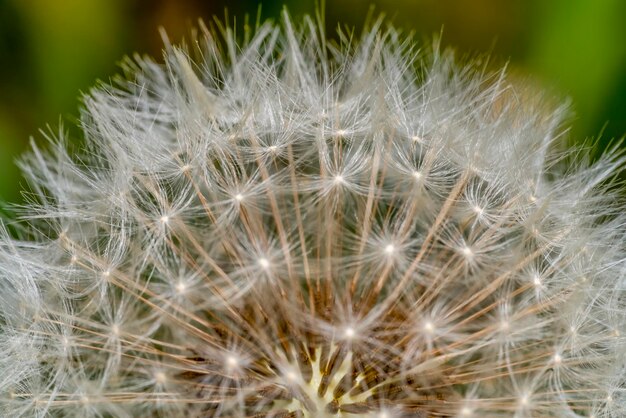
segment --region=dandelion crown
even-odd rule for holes
[[[409,39],[376,20],[357,42],[341,32],[337,43],[327,43],[321,27],[310,18],[297,25],[285,16],[280,24],[262,23],[237,42],[231,29],[201,30],[191,48],[167,47],[163,66],[143,57],[125,62],[126,79],[93,90],[84,102],[82,152],[70,152],[61,132],[46,152],[36,149],[21,163],[34,192],[12,234],[0,227],[0,415],[7,417],[509,417],[622,417],[626,415],[625,209],[609,186],[624,159],[612,152],[593,165],[558,150],[563,108],[549,110],[539,95],[508,83],[503,72],[488,73],[476,64],[456,65],[450,53],[419,53]]]

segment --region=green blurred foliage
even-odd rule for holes
[[[62,118],[72,133],[79,110],[81,92],[87,92],[97,79],[107,80],[118,71],[116,64],[122,57],[137,51],[160,57],[162,44],[157,28],[162,25],[174,42],[183,38],[200,17],[209,21],[214,14],[223,19],[226,14],[240,23],[245,13],[256,16],[259,4],[257,0],[0,0],[0,200],[19,201],[18,189],[25,187],[13,162],[27,147],[28,138],[32,136],[41,142],[42,136],[38,131],[49,124],[54,131]],[[612,138],[620,138],[626,131],[626,2],[621,0],[386,0],[336,0],[325,5],[326,32],[332,37],[338,24],[359,29],[372,5],[397,26],[425,41],[443,31],[443,43],[466,53],[491,52],[497,66],[507,61],[515,74],[530,74],[539,85],[548,88],[557,98],[571,97],[575,114],[571,136],[579,140],[603,134],[595,142],[601,151]],[[294,16],[316,11],[315,0],[287,0],[285,4]],[[262,18],[279,19],[283,2],[265,1],[261,13]]]
[[[65,0],[58,2],[47,0],[18,1],[0,2],[0,33],[2,37],[0,50],[1,74],[0,89],[3,93],[0,109],[0,195],[0,199],[13,201],[17,199],[20,181],[19,173],[13,161],[25,147],[29,136],[39,137],[38,130],[50,123],[53,129],[58,125],[60,116],[71,121],[76,119],[79,91],[87,91],[97,77],[105,77],[117,71],[115,64],[124,51],[126,23],[118,0]],[[68,126],[76,126],[70,122]]]
[[[538,30],[532,33],[529,45],[528,65],[531,73],[542,77],[545,82],[555,85],[557,89],[572,97],[576,114],[575,133],[585,135],[598,135],[606,122],[606,130],[599,139],[599,146],[604,149],[612,138],[622,136],[626,131],[626,97],[624,93],[626,77],[626,3],[622,0],[553,0],[544,2],[538,2],[537,17]],[[622,89],[622,97],[615,97],[613,92]]]

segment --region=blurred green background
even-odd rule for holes
[[[443,44],[454,46],[462,53],[491,52],[498,66],[509,60],[513,74],[531,74],[538,85],[548,87],[556,97],[572,99],[574,113],[571,136],[581,141],[591,138],[598,152],[605,148],[612,138],[620,138],[626,131],[626,0],[376,0],[326,0],[326,31],[333,34],[339,22],[358,29],[362,25],[370,5],[387,16],[394,24],[426,40],[443,30]],[[79,97],[98,79],[106,81],[118,71],[117,63],[124,56],[137,51],[160,57],[162,45],[157,28],[163,26],[173,41],[181,40],[200,16],[208,21],[214,15],[223,18],[226,7],[230,16],[242,17],[247,13],[256,16],[259,0],[0,0],[0,201],[20,201],[19,190],[26,187],[14,164],[15,159],[28,148],[29,136],[43,143],[39,129],[57,129],[62,118],[66,127],[74,125],[80,104]],[[283,2],[263,1],[261,17],[277,19],[284,3],[295,17],[315,10],[315,0],[287,0]]]

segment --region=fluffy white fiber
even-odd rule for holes
[[[265,23],[245,33],[240,44],[230,29],[202,30],[187,49],[167,45],[164,66],[144,57],[127,62],[118,84],[96,88],[84,101],[82,148],[70,151],[62,132],[43,151],[37,148],[21,163],[33,193],[20,221],[0,233],[0,414],[4,417],[510,417],[626,417],[626,265],[624,205],[612,190],[611,179],[624,161],[611,152],[595,164],[586,164],[578,149],[567,153],[561,147],[563,108],[551,109],[538,93],[509,83],[504,72],[490,73],[477,64],[455,64],[451,53],[419,52],[411,40],[377,20],[357,41],[344,33],[337,44],[327,43],[319,25],[309,18],[296,25],[286,16],[280,24]]]

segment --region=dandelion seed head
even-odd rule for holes
[[[504,71],[490,73],[475,62],[458,63],[450,53],[414,47],[414,41],[377,19],[361,35],[341,33],[339,44],[322,41],[321,23],[309,18],[298,24],[285,15],[281,23],[261,23],[239,40],[236,31],[200,28],[186,48],[167,43],[163,63],[138,57],[123,64],[128,80],[93,90],[85,99],[80,123],[85,141],[71,156],[63,133],[44,151],[36,147],[21,165],[32,186],[32,198],[11,232],[0,222],[0,415],[13,417],[92,416],[371,418],[446,416],[624,417],[626,374],[623,327],[626,322],[626,214],[613,180],[625,161],[616,149],[588,164],[581,149],[563,150],[565,108],[554,108],[527,85],[510,81]]]

